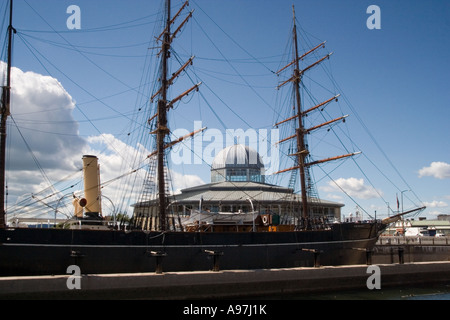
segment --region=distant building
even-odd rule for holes
[[[395,235],[418,236],[434,236],[439,235],[450,236],[450,220],[429,220],[425,219],[413,220],[405,219],[407,220],[401,220],[396,222],[395,225],[390,227],[387,231],[389,235]]]
[[[202,210],[213,212],[251,212],[252,208],[262,214],[271,213],[279,215],[281,224],[292,223],[301,216],[302,209],[301,196],[294,193],[293,189],[283,187],[265,183],[265,173],[263,161],[259,154],[252,148],[242,145],[233,145],[219,152],[212,162],[211,169],[211,183],[182,190],[180,194],[169,196],[169,209],[172,220],[168,222],[177,225],[177,216],[189,216],[191,209],[199,209],[200,204]],[[156,198],[154,200],[134,204],[134,226],[147,230],[152,230],[158,216],[158,202]],[[318,199],[310,199],[311,217],[327,217],[329,221],[340,220],[341,216],[341,209],[344,205],[339,203]]]
[[[448,214],[441,214],[437,216],[437,220],[442,221],[450,221],[450,215]]]

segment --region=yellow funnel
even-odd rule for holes
[[[97,213],[101,216],[101,200],[100,179],[100,175],[98,161],[98,157],[89,155],[84,155],[83,158],[84,185],[84,197],[86,200],[85,213]]]

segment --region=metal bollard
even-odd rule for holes
[[[163,272],[162,263],[162,259],[167,256],[167,253],[164,252],[150,251],[148,252],[151,257],[155,257],[156,258],[156,262],[155,273],[158,274],[162,274]]]
[[[320,263],[320,253],[322,253],[322,251],[315,249],[308,249],[302,248],[302,251],[310,252],[314,254],[314,266],[315,268],[319,268],[321,266]]]
[[[399,247],[398,250],[399,264],[404,264],[404,249],[403,247]]]
[[[318,250],[314,250],[314,267],[316,268],[320,267],[320,251]]]
[[[204,250],[204,252],[208,254],[208,256],[212,256],[213,258],[213,266],[212,271],[214,272],[216,272],[220,271],[220,266],[219,264],[220,256],[223,256],[224,254],[223,252],[219,251],[208,250]]]
[[[372,257],[373,251],[369,249],[366,249],[366,264],[368,265],[372,265]]]

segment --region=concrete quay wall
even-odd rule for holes
[[[399,263],[399,253],[403,255],[403,261],[406,263],[439,261],[450,261],[450,245],[444,246],[440,245],[428,246],[423,246],[411,244],[403,245],[388,245],[376,246],[374,249],[372,259],[372,263],[377,264],[388,264]]]
[[[158,274],[152,273],[130,274],[82,275],[78,282],[80,289],[68,289],[67,283],[76,283],[77,279],[70,275],[62,276],[11,277],[0,278],[0,299],[158,299],[206,299],[229,298],[263,295],[273,295],[291,293],[322,292],[350,289],[362,289],[367,288],[367,280],[372,274],[365,265],[330,267],[251,270],[231,270],[215,272],[179,272]],[[441,262],[429,262],[377,265],[380,269],[381,287],[404,286],[427,283],[450,282],[450,260]]]

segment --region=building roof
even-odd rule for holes
[[[259,171],[263,178],[264,164],[261,157],[256,150],[248,146],[238,144],[230,146],[220,151],[214,159],[211,166],[211,172],[219,171],[224,169],[231,172],[224,173],[226,177],[237,177],[242,175],[242,169],[246,170],[247,179],[240,180],[226,179],[218,181],[211,179],[215,182],[181,190],[181,193],[170,196],[170,200],[171,204],[196,205],[202,200],[204,204],[215,205],[221,204],[228,205],[248,203],[250,198],[254,205],[261,204],[270,205],[293,203],[301,203],[301,196],[294,193],[293,189],[265,183],[263,179],[257,180],[249,179],[249,171]],[[315,198],[309,198],[308,203],[330,207],[341,208],[344,204],[334,202]],[[133,207],[137,207],[154,206],[159,200],[155,199],[134,204]]]
[[[264,183],[254,182],[235,182],[225,181],[223,182],[212,183],[181,190],[181,194],[176,194],[171,197],[171,202],[177,202],[185,204],[197,204],[202,198],[204,203],[212,202],[226,204],[236,204],[246,202],[251,199],[255,205],[258,203],[266,203],[275,204],[278,202],[301,202],[301,196],[294,193],[292,189]],[[323,200],[312,199],[314,203],[318,202],[329,207],[343,207],[344,205],[339,203]],[[148,204],[148,202],[134,205],[137,206]]]
[[[200,201],[202,197],[204,202],[220,202],[224,203],[229,202],[246,202],[248,198],[257,201],[267,201],[271,202],[292,200],[296,197],[290,189],[268,184],[253,182],[234,182],[224,181],[226,182],[212,183],[197,187],[182,190],[182,194],[176,196],[176,200],[184,201]]]
[[[424,219],[426,220],[412,220],[411,223],[411,227],[449,227],[450,229],[450,221],[436,220],[430,220]]]
[[[211,170],[215,170],[220,169],[233,167],[246,168],[264,168],[264,164],[261,157],[256,150],[248,146],[242,145],[232,145],[220,151],[216,156],[213,161],[211,166]]]

